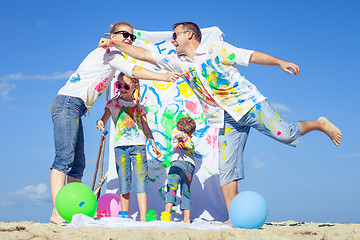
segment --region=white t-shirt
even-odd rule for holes
[[[141,102],[136,106],[136,102],[128,102],[118,98],[116,99],[112,99],[106,104],[105,108],[108,108],[111,112],[111,116],[113,121],[115,125],[114,142],[114,147],[120,146],[141,145],[146,145],[146,138],[144,134],[142,125],[140,119],[141,116],[147,114],[147,110],[145,104]]]
[[[195,146],[193,142],[189,136],[175,127],[172,133],[172,137],[173,153],[171,160],[172,161],[187,161],[191,163],[195,166]],[[185,147],[181,149],[177,148],[176,147],[179,142],[178,141],[176,137],[177,135],[181,135],[183,139],[185,146]]]
[[[182,72],[195,68],[195,70],[184,75],[184,79],[192,89],[199,100],[209,124],[214,127],[223,127],[224,117],[224,110],[230,114],[237,122],[256,104],[266,99],[257,89],[253,84],[242,76],[235,65],[237,64],[246,66],[249,65],[250,59],[253,51],[235,47],[225,42],[210,42],[199,45],[195,53],[193,61],[185,56],[169,55],[163,55],[156,53],[152,53],[153,58],[161,68],[173,71]]]
[[[110,48],[109,52],[102,48],[97,48],[90,53],[83,61],[78,68],[75,73],[72,74],[66,84],[59,90],[58,94],[81,98],[88,109],[94,104],[95,100],[99,98],[104,91],[109,85],[117,69],[122,72],[127,76],[132,77],[132,70],[137,65],[125,59],[122,53],[115,48]]]

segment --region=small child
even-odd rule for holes
[[[180,209],[184,211],[184,217],[183,221],[186,223],[190,223],[191,200],[190,193],[190,187],[195,169],[195,147],[193,142],[191,139],[196,129],[196,122],[190,117],[181,117],[176,124],[176,127],[172,134],[172,140],[174,148],[167,179],[167,189],[165,210],[170,212],[173,206],[176,202],[176,192],[180,183],[181,189],[181,200]]]
[[[146,107],[143,103],[139,101],[140,97],[140,87],[139,80],[135,78],[131,78],[120,72],[116,85],[118,89],[117,96],[110,100],[105,107],[105,112],[101,119],[97,121],[97,129],[103,130],[105,124],[111,116],[115,125],[115,136],[114,140],[116,164],[120,187],[120,198],[123,211],[129,211],[130,191],[137,192],[137,196],[140,215],[140,221],[146,221],[147,202],[148,182],[148,168],[146,154],[146,138],[148,139],[158,159],[161,155],[161,153],[156,145],[151,131],[147,123],[146,115],[147,113]],[[134,93],[137,89],[137,98],[134,98]],[[131,167],[133,172],[131,177]]]

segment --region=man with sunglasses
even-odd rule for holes
[[[64,185],[67,177],[67,182],[81,182],[85,165],[84,142],[82,123],[81,118],[85,113],[101,95],[109,85],[113,78],[116,71],[120,71],[130,77],[152,80],[174,81],[181,75],[177,73],[161,74],[137,66],[133,63],[124,58],[123,54],[113,47],[105,49],[98,48],[94,50],[85,58],[76,71],[59,91],[51,106],[51,113],[54,127],[55,158],[51,168],[51,172],[50,181],[53,204],[53,212],[50,221],[54,223],[59,223],[63,220],[58,213],[55,206],[55,199],[58,192]],[[119,22],[112,27],[110,33],[110,41],[115,41],[123,43],[130,46],[136,38],[133,34],[133,28],[129,23]]]
[[[117,42],[114,44],[104,39],[100,40],[99,47],[115,46],[121,51],[137,59],[149,62],[164,69],[169,69],[180,72],[191,71],[184,78],[197,96],[201,104],[210,126],[219,127],[219,167],[220,185],[228,211],[232,199],[238,194],[237,182],[244,178],[243,163],[243,151],[251,127],[276,140],[295,147],[299,137],[311,131],[317,130],[326,133],[337,147],[340,143],[342,135],[339,129],[325,118],[321,117],[315,121],[301,121],[293,123],[289,123],[282,119],[269,104],[266,99],[251,82],[244,78],[236,68],[236,64],[247,66],[251,63],[265,65],[280,66],[282,70],[290,74],[300,74],[300,69],[296,64],[273,57],[264,53],[238,48],[225,42],[213,42],[201,43],[201,31],[195,23],[189,22],[184,22],[173,25],[174,32],[171,43],[175,46],[177,53],[177,58],[150,52],[142,48],[122,44]]]

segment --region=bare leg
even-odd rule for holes
[[[168,203],[166,203],[165,207],[165,211],[167,211],[171,212],[172,208],[174,204],[170,202]]]
[[[221,190],[224,198],[227,209],[229,212],[229,207],[232,200],[238,193],[237,186],[237,181],[233,181],[229,183],[222,186],[221,185]]]
[[[192,211],[188,210],[184,210],[184,221],[183,219],[184,223],[186,223],[190,224],[191,223],[190,220],[190,212]]]
[[[229,183],[222,186],[221,185],[221,189],[225,202],[228,211],[229,213],[229,207],[232,200],[238,193],[237,185],[237,181],[233,181]],[[229,220],[225,222],[226,224],[231,225],[231,224],[230,220]]]
[[[316,130],[323,132],[329,136],[336,146],[339,146],[341,141],[342,135],[341,131],[333,124],[327,119],[325,117],[321,117],[315,121],[299,121],[300,126],[301,128],[301,132],[300,134],[301,136],[309,132]]]
[[[120,194],[120,199],[122,210],[123,211],[127,211],[129,214],[129,207],[130,193],[125,193],[127,194]]]
[[[65,184],[65,180],[66,176],[65,173],[63,173],[55,169],[52,169],[50,177],[50,182],[52,198],[53,206],[52,217],[51,215],[50,221],[57,224],[58,224],[65,220],[60,216],[56,209],[55,202],[56,196],[58,192]]]
[[[147,193],[137,193],[137,197],[139,209],[140,215],[140,221],[141,221],[145,222],[146,220],[147,204]]]
[[[174,204],[170,202],[169,202],[167,203],[166,203],[165,207],[165,211],[168,211],[170,215],[170,221],[172,221],[171,213],[172,209],[172,208]]]
[[[75,178],[68,176],[67,179],[67,183],[76,182],[77,182],[81,183],[82,181],[82,179]]]

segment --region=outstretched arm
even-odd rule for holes
[[[299,68],[296,64],[282,60],[264,53],[254,51],[250,59],[250,63],[253,63],[263,65],[279,66],[283,69],[282,70],[290,74],[292,74],[292,71],[289,69],[292,69],[293,70],[295,75],[299,74],[300,73],[300,69]]]
[[[152,134],[152,132],[148,125],[146,115],[142,115],[140,119],[143,129],[144,134],[147,138],[150,143],[155,154],[157,155],[156,158],[160,158],[161,157],[161,153],[159,149],[156,144]]]
[[[145,80],[154,80],[170,82],[175,82],[181,75],[181,73],[173,72],[167,72],[166,74],[162,73],[159,73],[148,70],[148,69],[137,66],[136,65],[132,71],[132,75],[136,78],[144,79]]]
[[[118,41],[113,40],[111,39],[101,38],[99,42],[98,47],[107,48],[113,46],[111,47],[116,47],[120,51],[134,58],[139,60],[148,62],[159,67],[153,58],[151,52],[143,48],[135,46]]]
[[[97,129],[101,131],[104,130],[105,124],[106,124],[108,120],[111,115],[111,111],[107,108],[105,108],[105,112],[100,120],[97,121]]]

